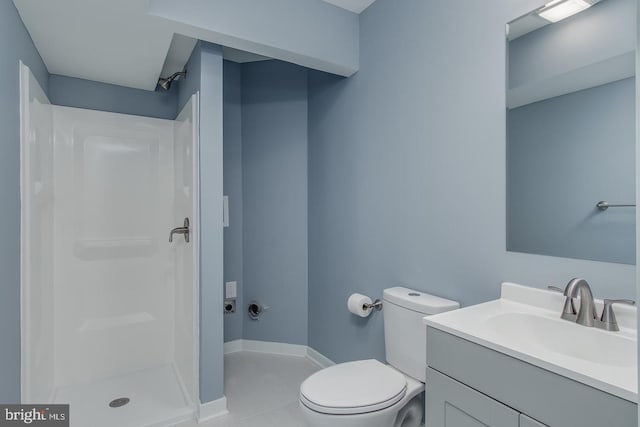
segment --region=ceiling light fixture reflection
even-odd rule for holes
[[[553,23],[560,21],[574,15],[587,9],[593,4],[585,0],[555,0],[545,5],[538,13],[539,16]]]

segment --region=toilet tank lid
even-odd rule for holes
[[[428,294],[423,292],[410,289],[403,287],[394,287],[384,290],[384,300],[399,306],[427,315],[431,315],[453,310],[459,308],[459,303],[454,301]]]

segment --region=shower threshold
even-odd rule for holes
[[[194,410],[187,400],[180,385],[180,381],[172,365],[162,366],[90,383],[60,387],[55,392],[54,403],[70,403],[70,427],[121,427],[164,426],[193,418]]]

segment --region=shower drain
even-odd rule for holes
[[[126,397],[123,397],[112,400],[109,404],[109,406],[112,408],[118,408],[123,406],[129,403],[130,401],[130,399]]]

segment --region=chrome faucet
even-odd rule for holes
[[[591,327],[595,326],[596,312],[593,295],[589,286],[586,280],[578,278],[573,278],[567,285],[564,292],[565,297],[570,298],[574,298],[578,297],[578,292],[580,297],[580,307],[577,314],[576,323],[586,326]]]
[[[189,242],[190,227],[189,219],[185,217],[184,222],[184,226],[175,228],[170,231],[169,242],[172,243],[173,241],[173,235],[176,234],[183,234],[186,242]]]
[[[635,301],[631,300],[617,300],[605,299],[602,314],[599,318],[597,315],[594,300],[591,290],[586,280],[578,278],[573,278],[567,285],[564,291],[554,286],[547,286],[550,290],[562,292],[566,298],[561,318],[584,326],[595,327],[609,331],[619,331],[619,327],[613,309],[613,304],[620,304],[635,305]],[[580,306],[577,315],[573,301],[579,294],[580,300]]]

